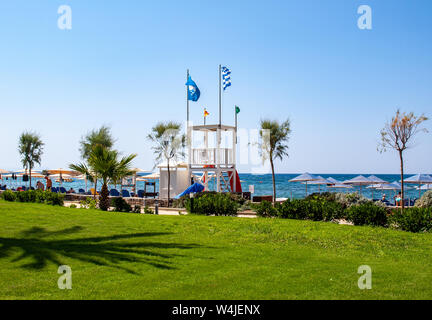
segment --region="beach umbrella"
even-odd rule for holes
[[[160,174],[158,173],[154,173],[144,176],[139,177],[142,179],[149,180],[156,180],[160,178]]]
[[[383,184],[388,183],[388,182],[374,175],[370,175],[372,176],[367,177],[367,179],[376,184]]]
[[[372,200],[374,197],[374,189],[377,189],[377,186],[381,186],[379,185],[384,184],[388,183],[388,182],[374,175],[372,175],[366,178],[368,179],[374,183],[376,184],[366,188],[371,188],[372,190]]]
[[[59,174],[61,175],[65,174],[70,175],[75,175],[79,174],[75,171],[70,169],[58,168],[57,169],[53,169],[47,170],[48,174],[51,175]]]
[[[358,176],[352,179],[344,181],[343,184],[347,184],[360,187],[360,195],[362,192],[362,187],[368,185],[374,184],[374,182],[365,177],[361,175]]]
[[[316,176],[308,173],[304,173],[304,174],[298,176],[293,179],[289,180],[291,182],[304,182],[306,187],[306,197],[308,193],[307,188],[308,182],[313,181],[321,180]]]
[[[350,189],[354,188],[352,186],[347,184],[337,183],[338,184],[329,185],[328,188],[337,189]]]
[[[416,187],[417,190],[432,190],[432,185],[430,184],[426,184],[420,187]]]
[[[334,185],[337,184],[341,184],[342,182],[338,180],[333,178],[334,177],[331,177],[327,178],[327,181],[332,182],[330,183]]]
[[[321,176],[317,176],[317,178],[320,180],[314,180],[309,182],[310,185],[318,185],[319,189],[319,193],[320,191],[320,186],[323,185],[330,185],[334,184]],[[308,182],[304,182],[304,184],[306,183]]]
[[[432,184],[432,178],[430,175],[422,174],[418,174],[404,180],[404,183],[417,184],[418,184],[418,187],[421,188],[421,185],[424,184]],[[419,189],[419,199],[421,196],[421,189]]]
[[[3,180],[3,175],[10,173],[9,172],[9,171],[1,169],[0,170],[0,175],[2,182]]]

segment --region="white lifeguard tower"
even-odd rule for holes
[[[221,125],[202,125],[188,126],[188,165],[189,171],[199,178],[200,182],[205,186],[205,190],[209,191],[226,192],[242,192],[240,183],[236,168],[236,145],[237,129],[235,126]],[[203,142],[199,147],[195,147],[193,138],[198,136],[203,138]],[[223,133],[225,137],[224,141],[230,140],[233,142],[222,145],[222,137]],[[213,146],[208,145],[212,140]]]
[[[187,94],[187,132],[188,154],[188,171],[192,175],[204,185],[206,191],[227,192],[242,192],[240,180],[236,168],[237,125],[237,110],[235,113],[235,126],[231,126],[222,124],[222,78],[224,82],[224,89],[231,85],[230,80],[230,71],[224,67],[225,71],[224,78],[222,75],[222,66],[219,65],[219,124],[205,124],[205,115],[203,125],[193,125],[189,120],[189,91],[188,87],[186,88]],[[194,138],[198,136],[199,140],[199,146],[194,145]],[[188,69],[187,74],[187,86],[188,86],[190,78]],[[192,82],[198,91],[199,91],[193,81]]]

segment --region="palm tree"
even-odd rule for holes
[[[92,177],[92,179],[97,180],[97,178],[101,179],[103,184],[101,190],[99,206],[102,211],[107,211],[110,205],[109,197],[108,182],[113,181],[135,174],[131,169],[131,163],[136,156],[136,154],[134,154],[118,159],[119,155],[116,150],[111,150],[101,145],[96,145],[92,150],[89,156],[88,163],[88,168],[85,164],[71,165],[70,168]]]
[[[288,118],[284,123],[280,123],[276,120],[261,120],[260,125],[261,129],[259,133],[261,138],[260,151],[264,161],[269,159],[270,163],[272,172],[273,192],[273,203],[277,202],[276,201],[276,188],[275,179],[274,160],[277,159],[283,160],[283,156],[288,156],[287,149],[288,151],[288,142],[291,131],[290,125],[290,121]]]
[[[41,156],[42,158],[44,144],[38,134],[30,132],[25,132],[21,134],[19,140],[19,144],[18,149],[21,156],[21,161],[24,169],[29,171],[29,175],[30,187],[31,189],[31,176],[32,170],[35,164],[41,164]]]
[[[96,174],[92,171],[91,170],[86,163],[80,163],[76,164],[70,164],[69,167],[70,169],[78,172],[85,176],[87,181],[89,181],[92,183],[94,183],[94,188],[95,192],[94,193],[94,199],[96,199],[96,195],[97,185],[98,178]]]
[[[171,122],[159,122],[152,128],[152,132],[148,135],[148,139],[154,143],[153,150],[156,156],[155,163],[155,167],[163,160],[167,160],[168,182],[168,205],[170,202],[170,184],[171,180],[170,175],[170,161],[176,161],[180,158],[184,158],[184,150],[186,142],[186,136],[181,133],[181,125],[180,123],[169,121]]]
[[[87,160],[89,159],[91,153],[93,148],[97,145],[101,145],[110,150],[113,146],[115,141],[112,136],[110,127],[104,125],[101,128],[93,130],[86,135],[86,136],[81,139],[80,144],[80,151],[82,159]]]

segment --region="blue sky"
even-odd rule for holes
[[[232,86],[224,95],[224,123],[233,124],[232,108],[236,104],[240,106],[239,127],[254,130],[262,118],[291,119],[293,132],[290,142],[290,157],[277,164],[277,172],[356,173],[397,173],[400,168],[396,152],[378,153],[379,131],[398,109],[432,116],[432,2],[428,0],[398,1],[305,0],[299,1],[109,1],[61,0],[24,1],[16,0],[0,3],[0,100],[2,137],[0,141],[0,168],[15,169],[20,168],[17,142],[19,134],[27,129],[40,133],[46,144],[42,168],[63,167],[79,160],[79,140],[86,132],[103,124],[109,124],[117,140],[116,147],[124,153],[139,153],[135,165],[150,170],[153,165],[153,158],[146,135],[158,120],[185,120],[185,73],[188,68],[201,90],[202,96],[198,103],[191,103],[192,120],[201,121],[203,106],[212,114],[207,121],[217,123],[218,65],[223,64],[232,69]],[[432,137],[430,133],[421,135],[416,139],[414,148],[406,153],[406,172],[432,172]],[[357,9],[362,3],[372,7],[373,30],[360,30],[357,26]],[[72,30],[61,30],[57,27],[58,7],[65,4],[72,8]],[[241,166],[241,171],[248,172],[251,167]],[[432,130],[432,121],[425,126]]]

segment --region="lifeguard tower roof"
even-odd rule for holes
[[[208,131],[215,132],[219,129],[223,131],[236,131],[236,127],[235,126],[221,125],[215,124],[213,125],[202,125],[192,126],[192,129],[195,131]]]

